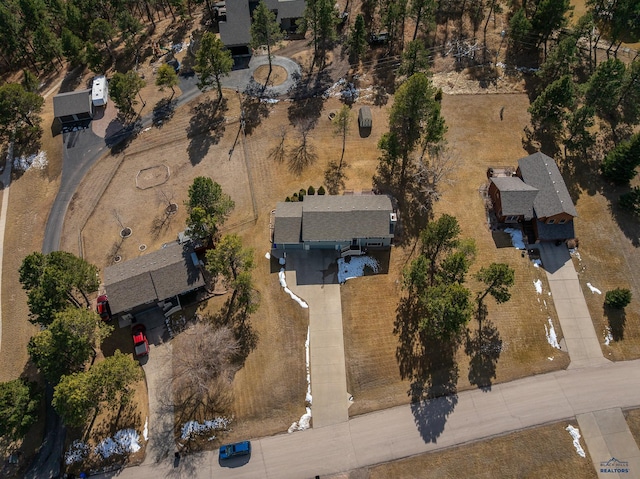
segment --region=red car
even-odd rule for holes
[[[149,346],[147,338],[145,333],[147,328],[141,324],[137,324],[132,327],[132,333],[134,345],[134,352],[137,357],[142,357],[148,355],[149,351]]]
[[[107,295],[100,295],[97,299],[97,305],[96,310],[98,314],[99,314],[103,321],[109,321],[112,319],[111,310],[109,304]]]

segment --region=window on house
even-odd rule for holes
[[[505,221],[508,222],[517,222],[518,220],[518,216],[514,215],[510,216],[507,216]]]
[[[557,223],[562,224],[566,223],[566,219],[562,219]]]
[[[555,219],[548,219],[547,222],[547,224],[553,224],[555,223]]]

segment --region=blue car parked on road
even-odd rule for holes
[[[251,445],[250,441],[244,441],[242,442],[234,443],[221,446],[219,452],[219,456],[220,460],[229,459],[233,457],[248,455],[251,453]]]

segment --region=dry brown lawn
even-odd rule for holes
[[[44,105],[42,116],[43,135],[41,149],[47,153],[48,165],[44,170],[31,169],[23,174],[14,172],[10,189],[4,243],[2,279],[2,343],[0,349],[0,380],[4,381],[16,378],[24,372],[29,376],[35,371],[25,371],[28,359],[26,346],[30,338],[38,329],[28,321],[29,312],[26,303],[26,296],[19,282],[18,270],[25,256],[35,251],[41,251],[43,235],[50,206],[57,193],[62,164],[62,145],[61,136],[52,137],[50,126],[53,120],[53,112],[52,97],[48,97]]]
[[[446,213],[456,216],[460,222],[463,237],[473,238],[479,251],[469,276],[469,287],[475,292],[481,288],[470,276],[482,266],[487,266],[492,262],[505,262],[515,269],[516,282],[512,290],[512,300],[499,306],[490,300],[487,304],[489,311],[488,319],[497,329],[502,346],[493,382],[504,382],[526,376],[564,368],[570,363],[567,354],[551,347],[546,340],[545,327],[550,317],[560,340],[562,336],[544,271],[533,266],[529,259],[513,248],[497,248],[488,227],[483,200],[478,190],[486,181],[486,169],[492,165],[515,165],[516,161],[527,154],[522,148],[521,133],[528,120],[526,95],[444,95],[443,111],[449,130],[447,137],[450,147],[459,159],[459,167],[451,176],[451,184],[445,187],[441,201],[436,205],[437,214]],[[395,354],[398,344],[393,328],[398,300],[401,294],[401,269],[411,261],[410,249],[393,248],[389,274],[346,282],[342,289],[342,298],[349,391],[356,399],[350,410],[351,416],[390,406],[409,402],[408,391],[409,383],[401,379]],[[475,387],[470,381],[470,359],[461,345],[456,358],[459,369],[458,391]],[[542,279],[544,287],[543,295],[537,295],[533,282]],[[472,336],[478,326],[473,319],[469,326]],[[499,120],[499,111],[504,105],[504,121]]]
[[[253,77],[256,82],[260,84],[264,85],[268,79],[270,86],[277,86],[283,83],[287,80],[288,76],[287,71],[282,67],[278,65],[273,65],[272,68],[271,74],[269,74],[269,65],[260,65],[253,73]]]
[[[624,412],[627,424],[639,448],[640,446],[640,409],[632,409]]]
[[[579,194],[576,204],[579,217],[576,221],[576,234],[580,241],[579,258],[574,258],[574,262],[596,332],[601,339],[604,356],[614,360],[626,360],[640,357],[640,279],[637,274],[640,269],[640,255],[638,255],[638,238],[640,238],[640,227],[636,219],[619,212],[615,203],[619,192],[603,182],[598,175],[589,177],[588,171],[576,172],[574,178]],[[624,312],[604,311],[604,296],[606,291],[617,288],[630,288],[634,299]],[[612,331],[613,340],[608,346],[604,344],[607,328]],[[586,283],[601,290],[602,294],[592,293]]]
[[[440,452],[424,454],[405,459],[331,476],[331,479],[380,479],[392,477],[402,479],[432,477],[454,479],[463,477],[468,479],[517,478],[533,478],[554,477],[572,479],[595,479],[597,476],[583,441],[582,442],[588,457],[582,458],[576,453],[571,437],[565,428],[568,424],[577,425],[574,421],[556,423],[537,428],[522,431],[476,443],[453,448]]]

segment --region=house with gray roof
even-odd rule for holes
[[[303,249],[333,249],[345,252],[350,249],[359,251],[371,248],[387,248],[391,246],[397,219],[389,197],[384,195],[306,195],[303,202],[281,202],[276,205],[273,238],[273,248],[280,250]]]
[[[200,270],[200,264],[193,249],[189,244],[183,245],[173,241],[161,249],[138,257],[131,260],[109,266],[104,271],[105,288],[109,299],[110,307],[113,314],[130,313],[136,313],[156,307],[157,303],[175,300],[176,304],[180,304],[180,297],[205,286],[204,280]]]
[[[54,96],[53,100],[54,112],[54,116],[59,120],[63,127],[78,122],[89,121],[93,118],[94,112],[93,102],[91,97],[92,89],[76,91],[62,93]]]
[[[490,175],[489,195],[498,221],[505,223],[522,223],[526,228],[531,227],[537,241],[562,241],[574,238],[573,219],[578,215],[562,176],[554,160],[540,151],[519,160],[515,174],[506,174],[498,173],[494,176]],[[499,169],[490,169],[490,172],[497,171],[506,171]]]
[[[253,0],[229,0],[225,2],[226,20],[219,22],[219,26],[220,38],[226,47],[234,51],[234,48],[248,46],[251,41],[250,27],[253,10],[258,6],[259,1]],[[305,6],[305,0],[265,0],[268,8],[276,14],[276,19],[280,24],[284,31],[296,32],[299,19],[303,17]]]

